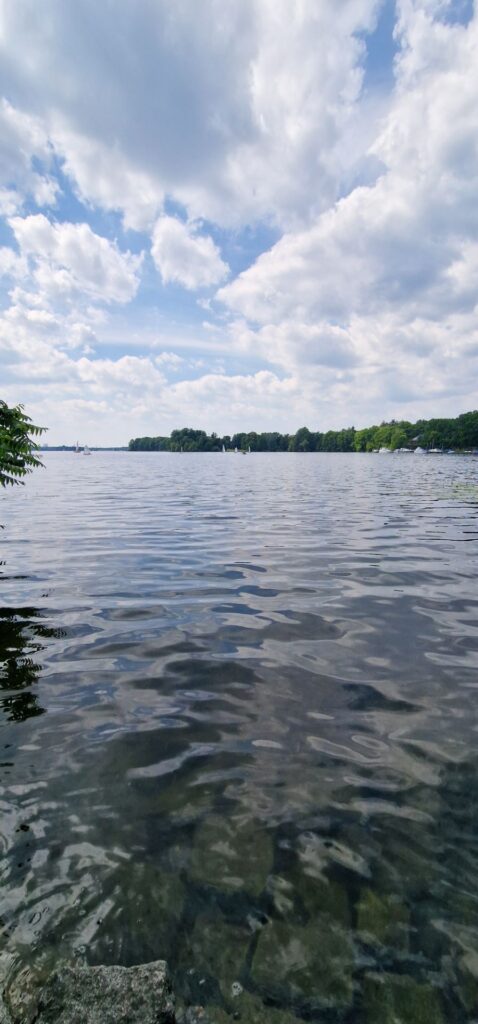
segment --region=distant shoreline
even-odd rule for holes
[[[265,452],[376,452],[380,453],[397,452],[431,452],[435,454],[476,454],[478,450],[478,410],[461,414],[455,418],[441,418],[411,422],[394,420],[356,430],[354,426],[339,430],[313,431],[304,426],[291,435],[274,431],[259,432],[253,431],[220,436],[215,433],[207,434],[204,430],[187,427],[173,430],[169,436],[143,436],[132,439],[127,446],[89,446],[89,451],[144,451],[242,453]],[[53,451],[78,452],[78,445],[41,445],[40,450],[44,452]],[[82,441],[80,451],[85,446]]]
[[[41,445],[39,449],[42,453],[56,451],[77,453],[76,445]],[[130,450],[128,446],[101,446],[97,447],[90,447],[90,452],[107,451],[124,451],[126,452]]]
[[[151,449],[147,450],[133,449],[126,447],[103,447],[99,448],[90,448],[90,452],[96,453],[107,452],[115,452],[149,454],[224,454],[218,449],[209,450],[199,449],[192,449],[182,452],[176,449]],[[273,451],[261,450],[246,452],[239,450],[237,454],[370,454],[382,454],[384,450],[345,451],[341,450],[331,451],[303,450],[277,450]],[[443,455],[465,455],[478,456],[478,448],[476,449],[449,449],[445,450],[429,449],[423,449],[421,453],[428,455],[432,454]],[[39,449],[42,454],[50,452],[76,453],[75,447],[69,446],[51,446]],[[415,449],[389,449],[390,454],[417,454]],[[236,454],[232,448],[225,454]]]
[[[394,420],[357,430],[352,426],[340,430],[312,431],[304,426],[291,435],[273,431],[260,432],[253,431],[221,436],[214,433],[208,435],[205,431],[187,427],[173,430],[169,436],[145,436],[132,439],[128,444],[131,451],[168,451],[185,452],[189,451],[244,452],[379,452],[386,453],[391,451],[471,452],[478,449],[478,411],[471,411],[454,418],[419,420],[414,423]]]

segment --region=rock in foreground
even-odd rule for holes
[[[152,963],[130,968],[115,966],[88,967],[80,966],[58,968],[51,976],[41,995],[38,1014],[35,1019],[38,1024],[174,1024],[174,1007],[167,967],[165,961],[157,961]]]

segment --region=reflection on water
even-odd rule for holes
[[[7,720],[21,722],[30,717],[42,714],[44,710],[38,703],[38,698],[34,691],[34,687],[42,667],[34,659],[35,655],[43,649],[42,638],[48,638],[55,635],[55,631],[42,624],[39,611],[34,608],[0,608],[0,710]],[[0,594],[1,592],[2,576],[0,572]]]
[[[478,1020],[478,755],[476,751],[478,638],[476,459],[461,458],[255,455],[239,459],[217,455],[103,454],[86,461],[51,453],[45,470],[1,502],[3,574],[0,578],[0,829],[2,895],[0,968],[16,1020],[29,1020],[28,994],[60,956],[129,965],[165,956],[174,971],[177,991],[186,1002],[208,1004],[211,1020],[289,1024],[298,1019],[376,1024]]]

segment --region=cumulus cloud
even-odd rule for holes
[[[56,150],[63,160],[63,170],[73,183],[78,197],[82,203],[120,211],[123,215],[125,227],[140,231],[149,231],[164,201],[163,188],[156,174],[141,169],[127,161],[121,151],[89,136],[71,131],[61,122],[54,130],[54,144]]]
[[[14,250],[9,247],[4,246],[0,248],[0,276],[21,278],[25,276],[27,272],[27,264],[26,260],[17,254]]]
[[[89,0],[44,0],[40,16],[36,0],[0,4],[0,92],[9,98],[0,105],[0,213],[8,219],[0,267],[6,282],[0,331],[6,387],[16,400],[38,397],[47,379],[63,398],[42,411],[68,427],[71,416],[97,415],[102,430],[118,436],[118,409],[128,407],[128,433],[162,432],[187,419],[214,429],[254,426],[340,425],[403,413],[408,416],[456,412],[476,404],[478,241],[478,63],[478,15],[475,9],[466,23],[449,0],[396,0],[395,56],[387,88],[374,91],[367,76],[367,39],[382,11],[382,0],[300,0],[203,1],[121,0],[114,7]],[[147,354],[97,358],[115,336],[114,304],[122,306],[121,335]],[[149,233],[152,245],[142,264],[123,235],[116,211],[126,228]],[[190,347],[203,358],[194,364],[172,350],[189,314]],[[63,203],[74,202],[73,223],[53,221],[49,207],[58,200],[61,183]],[[195,298],[167,285],[179,284],[188,292],[217,289],[199,299],[209,318],[201,325]],[[137,297],[141,268],[146,286]]]
[[[26,196],[33,197],[38,206],[55,204],[59,188],[58,182],[45,169],[42,173],[35,168],[35,162],[42,162],[47,169],[52,162],[53,149],[44,123],[39,119],[16,109],[4,97],[0,99],[0,211],[5,215],[9,215],[21,209]]]
[[[130,252],[122,253],[114,243],[94,233],[87,224],[51,223],[43,213],[22,218],[16,216],[9,221],[22,255],[32,259],[36,265],[35,279],[42,289],[63,294],[76,290],[83,294],[105,302],[128,302],[136,293],[139,282],[138,273],[141,263],[141,257],[133,256]]]
[[[155,215],[166,192],[185,204],[190,215],[233,225],[267,216],[284,223],[320,210],[337,194],[342,173],[348,173],[355,158],[353,121],[362,84],[364,44],[358,35],[373,28],[381,0],[324,0],[319,4],[314,0],[245,0],[240,4],[223,4],[223,0],[187,1],[173,5],[168,0],[124,2],[112,7],[85,0],[80,6],[73,0],[44,0],[41,18],[35,0],[24,0],[18,4],[3,4],[0,43],[0,87],[21,110],[28,108],[41,120],[83,199],[124,212],[128,224],[145,226]]]
[[[176,218],[169,216],[163,216],[156,223],[153,234],[152,247],[152,256],[164,282],[176,282],[191,290],[219,283],[226,275],[229,269],[221,258],[219,250],[210,236],[199,234],[193,226],[184,224]]]
[[[433,18],[439,4],[424,5],[402,0],[398,27],[402,48],[397,64],[397,87],[390,109],[372,148],[382,164],[382,172],[375,184],[357,187],[301,231],[288,232],[250,267],[220,290],[217,297],[236,315],[248,321],[259,345],[267,344],[270,361],[293,367],[299,359],[313,365],[322,359],[323,343],[332,365],[335,352],[342,352],[343,364],[364,364],[369,376],[380,374],[385,393],[390,366],[415,390],[417,378],[422,382],[424,398],[456,384],[453,348],[473,361],[475,350],[455,328],[467,313],[467,338],[474,337],[477,325],[476,293],[478,217],[473,196],[478,180],[478,108],[475,101],[478,94],[478,20],[475,16],[466,27]],[[463,390],[476,396],[476,376],[469,361],[472,374]]]

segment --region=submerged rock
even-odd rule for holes
[[[445,1019],[443,1015],[440,998],[438,991],[430,985],[417,983],[412,977],[385,974],[369,974],[364,980],[364,1003],[367,1024],[444,1024]]]
[[[371,945],[382,945],[404,950],[408,948],[409,926],[410,915],[408,908],[401,902],[392,896],[380,895],[369,889],[365,889],[357,905],[357,928],[363,939]]]
[[[177,873],[164,871],[150,863],[131,865],[127,863],[122,870],[117,872],[117,880],[113,896],[115,905],[104,936],[100,934],[95,943],[94,958],[98,963],[107,958],[125,964],[134,964],[141,960],[153,961],[169,952],[178,929],[185,901],[185,890]],[[104,944],[105,940],[114,942],[112,948]]]
[[[174,1024],[174,1007],[167,967],[165,961],[157,961],[152,963],[131,968],[70,966],[60,968],[52,974],[41,995],[35,1020],[39,1024]]]
[[[201,1006],[191,1006],[179,1010],[176,1019],[176,1024],[211,1024],[211,1019],[205,1007]]]
[[[4,951],[3,953],[0,953],[0,1024],[11,1024],[11,1016],[4,1001],[10,968],[12,967],[13,957]]]
[[[257,997],[248,992],[244,991],[231,1008],[211,1012],[211,1024],[229,1024],[233,1021],[239,1021],[243,1024],[300,1024],[298,1019],[285,1010],[268,1007]]]
[[[344,1009],[351,1005],[353,997],[354,952],[352,943],[346,931],[328,917],[319,915],[314,922],[304,927],[292,926],[282,921],[275,921],[266,926],[260,934],[251,969],[254,982],[265,994],[286,1002],[298,1000],[315,1007]]]
[[[351,916],[346,887],[324,876],[317,877],[304,871],[296,870],[292,875],[292,882],[294,889],[294,894],[298,896],[308,915],[314,920],[318,914],[328,914],[334,921],[347,927],[350,925]]]
[[[41,951],[30,961],[20,966],[17,962],[6,978],[3,986],[5,1003],[11,1018],[17,1024],[31,1024],[36,1018],[40,994],[52,973],[58,965],[58,960],[53,949],[46,949]],[[0,1015],[0,1024],[4,1023]]]
[[[237,891],[242,889],[257,897],[264,888],[273,863],[273,847],[271,837],[258,823],[252,822],[243,823],[211,814],[197,827],[191,859],[190,870],[191,878],[200,884],[207,885],[226,891]]]
[[[12,1024],[12,1019],[4,1003],[1,994],[0,996],[0,1024]]]
[[[203,974],[205,978],[199,979],[206,985],[208,979],[214,978],[218,983],[223,999],[231,997],[232,986],[238,984],[243,976],[248,951],[252,936],[251,931],[242,924],[226,922],[220,915],[211,913],[198,916],[191,934],[185,939],[180,958],[180,966],[189,969],[189,973]]]
[[[231,1008],[227,1008],[215,1006],[202,1007],[202,1006],[189,1007],[178,1014],[177,1019],[177,1024],[232,1024],[232,1022],[242,1022],[242,1024],[300,1024],[299,1020],[287,1011],[267,1006],[257,997],[248,992],[243,992]]]

